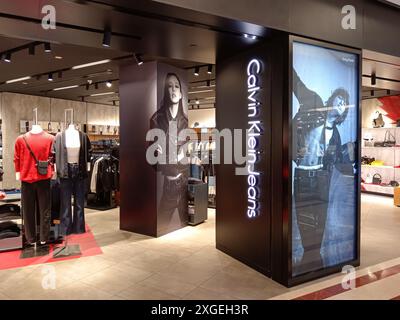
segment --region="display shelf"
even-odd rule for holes
[[[378,168],[387,169],[400,169],[400,167],[388,166],[380,166],[364,165],[360,165],[364,168],[372,168],[376,169],[376,168],[380,169]]]
[[[390,186],[385,186],[373,184],[362,182],[361,185],[361,191],[365,193],[375,193],[392,196],[394,195],[394,187]]]
[[[368,146],[364,146],[361,148],[366,149],[387,149],[391,151],[394,151],[391,149],[396,149],[400,148],[400,146],[389,147],[385,147],[371,146],[373,147]]]

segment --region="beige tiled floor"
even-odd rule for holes
[[[86,217],[98,243],[102,248],[103,254],[98,256],[83,258],[43,265],[38,265],[17,269],[0,271],[0,299],[221,299],[266,299],[282,295],[289,297],[291,292],[312,290],[322,284],[334,280],[333,276],[294,288],[287,289],[221,252],[215,249],[215,215],[211,210],[208,221],[195,227],[188,227],[157,239],[119,230],[118,209],[104,212],[88,212]],[[363,195],[362,220],[362,268],[392,259],[400,256],[400,209],[393,206],[390,198]],[[49,266],[55,268],[56,289],[43,289],[44,274]]]

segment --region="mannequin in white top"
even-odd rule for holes
[[[40,134],[43,130],[41,126],[36,124],[37,125],[32,125],[32,129],[31,129],[30,133],[35,134]],[[19,181],[20,181],[20,172],[16,172],[16,180]]]
[[[79,159],[80,143],[79,131],[77,130],[73,124],[70,124],[68,128],[65,131],[66,144],[67,152],[67,159],[68,163],[79,163]]]

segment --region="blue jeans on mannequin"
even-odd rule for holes
[[[69,179],[60,178],[61,200],[61,226],[60,231],[61,235],[78,234],[85,233],[84,201],[85,199],[85,179],[79,178],[77,175],[78,169],[78,165],[72,164],[68,164]],[[72,211],[72,195],[74,198],[74,205]]]

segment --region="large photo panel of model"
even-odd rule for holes
[[[357,167],[358,159],[357,142],[358,136],[359,74],[357,54],[294,41],[292,49],[292,148],[291,152],[292,168],[292,277],[353,261],[357,258],[358,177]]]
[[[157,151],[160,155],[164,155],[165,163],[157,164],[157,234],[161,235],[180,228],[186,225],[188,221],[187,188],[189,167],[185,162],[186,155],[184,149],[185,141],[179,137],[188,127],[188,91],[186,71],[164,64],[159,63],[157,73],[157,110],[150,119],[150,127],[161,129],[165,134],[165,140],[162,144],[158,141]]]

